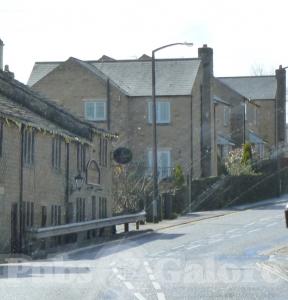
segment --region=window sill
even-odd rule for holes
[[[165,122],[167,123],[162,122],[164,123],[156,123],[157,126],[166,126],[171,125],[171,122]],[[154,124],[151,123],[149,123],[147,124],[152,126]]]

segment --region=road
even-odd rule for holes
[[[0,268],[0,299],[42,300],[49,299],[92,299],[137,299],[142,300],[147,299],[159,300],[168,299],[288,299],[288,277],[279,277],[262,268],[262,263],[266,261],[272,248],[288,244],[288,231],[285,227],[283,210],[285,204],[275,204],[268,206],[240,211],[235,211],[227,215],[173,227],[140,236],[86,249],[68,254],[58,256],[52,260],[18,263]]]

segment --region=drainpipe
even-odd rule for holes
[[[65,173],[66,181],[65,198],[65,222],[66,224],[70,222],[70,218],[69,203],[69,182],[70,162],[70,152],[69,150],[70,146],[68,142],[66,145],[66,171],[65,169],[66,175]]]
[[[18,252],[22,253],[24,229],[23,218],[23,177],[24,177],[23,173],[24,167],[23,169],[24,157],[24,126],[22,123],[21,127],[20,136],[20,172],[19,183],[20,187],[19,196],[19,242],[17,252],[20,251]]]
[[[4,44],[2,40],[0,38],[0,70],[3,71],[3,52]]]
[[[110,88],[110,81],[111,80],[107,79],[106,87],[107,109],[107,130],[110,130],[111,124],[111,105]]]

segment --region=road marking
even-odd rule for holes
[[[152,281],[152,284],[155,290],[161,290],[161,287],[159,283],[155,281]]]
[[[145,268],[147,273],[149,274],[153,273],[152,269],[150,267],[148,262],[146,260],[144,263]]]
[[[247,224],[242,227],[248,227],[253,225],[257,223],[256,222],[252,222],[252,223]]]
[[[242,236],[242,234],[235,234],[228,237],[230,238],[230,239]]]
[[[260,231],[261,229],[258,228],[258,229],[251,230],[247,232],[247,234]]]
[[[153,281],[155,280],[155,276],[151,274],[150,273],[149,278],[152,282]]]
[[[274,223],[271,223],[265,226],[267,227],[271,227],[278,224],[277,222],[272,222]]]
[[[122,281],[126,280],[125,279],[123,276],[118,274],[117,277],[119,279]]]
[[[223,238],[219,239],[208,241],[209,244],[213,244],[224,240],[222,239]]]
[[[153,252],[152,256],[158,256],[165,253],[165,251],[162,251],[154,253]]]
[[[145,300],[147,299],[143,296],[141,295],[143,294],[138,293],[134,293],[134,296],[139,300]]]
[[[134,287],[130,282],[126,281],[124,281],[125,286],[130,290],[134,289]]]
[[[190,247],[185,248],[188,250],[189,250],[200,247],[202,245],[194,245]]]
[[[158,300],[166,300],[166,298],[164,294],[165,293],[157,293],[157,296]]]
[[[176,250],[184,247],[184,245],[180,245],[178,246],[171,249],[172,250]]]
[[[235,229],[233,229],[226,232],[226,233],[230,234],[228,233],[232,233],[238,230],[237,228]]]
[[[269,220],[271,218],[269,217],[264,217],[266,218],[262,218],[258,220],[262,222],[263,221]]]
[[[218,237],[224,235],[222,234],[215,234],[210,236],[212,238]]]

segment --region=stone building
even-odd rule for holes
[[[267,108],[257,101],[252,101],[247,94],[233,87],[222,78],[216,78],[213,73],[213,49],[205,45],[198,49],[198,58],[176,59],[156,59],[157,132],[159,177],[162,178],[170,175],[173,167],[178,164],[182,166],[184,173],[194,178],[217,175],[217,155],[222,152],[224,156],[233,147],[240,147],[250,134],[259,138],[258,142],[264,140],[263,136],[268,135],[262,126],[264,117]],[[145,161],[149,171],[152,167],[152,150],[151,57],[144,55],[137,60],[117,60],[104,56],[98,60],[85,62],[71,57],[66,62],[36,62],[29,79],[28,84],[33,90],[41,92],[65,106],[79,117],[89,120],[102,127],[119,133],[119,144],[124,145],[132,149],[134,161]],[[259,126],[247,121],[248,113],[256,107],[258,110]],[[275,92],[275,86],[271,93]]]
[[[110,164],[110,156],[111,142],[116,136],[87,122],[82,121],[66,111],[63,107],[34,92],[28,87],[15,80],[11,72],[0,70],[0,252],[18,252],[31,253],[35,247],[34,242],[30,237],[29,232],[39,228],[49,227],[52,231],[55,226],[92,220],[111,216],[111,188],[112,180]],[[75,239],[72,233],[69,238],[60,236],[42,241],[41,247],[48,247]],[[92,230],[89,234],[85,232],[77,238],[96,237],[100,232]]]

